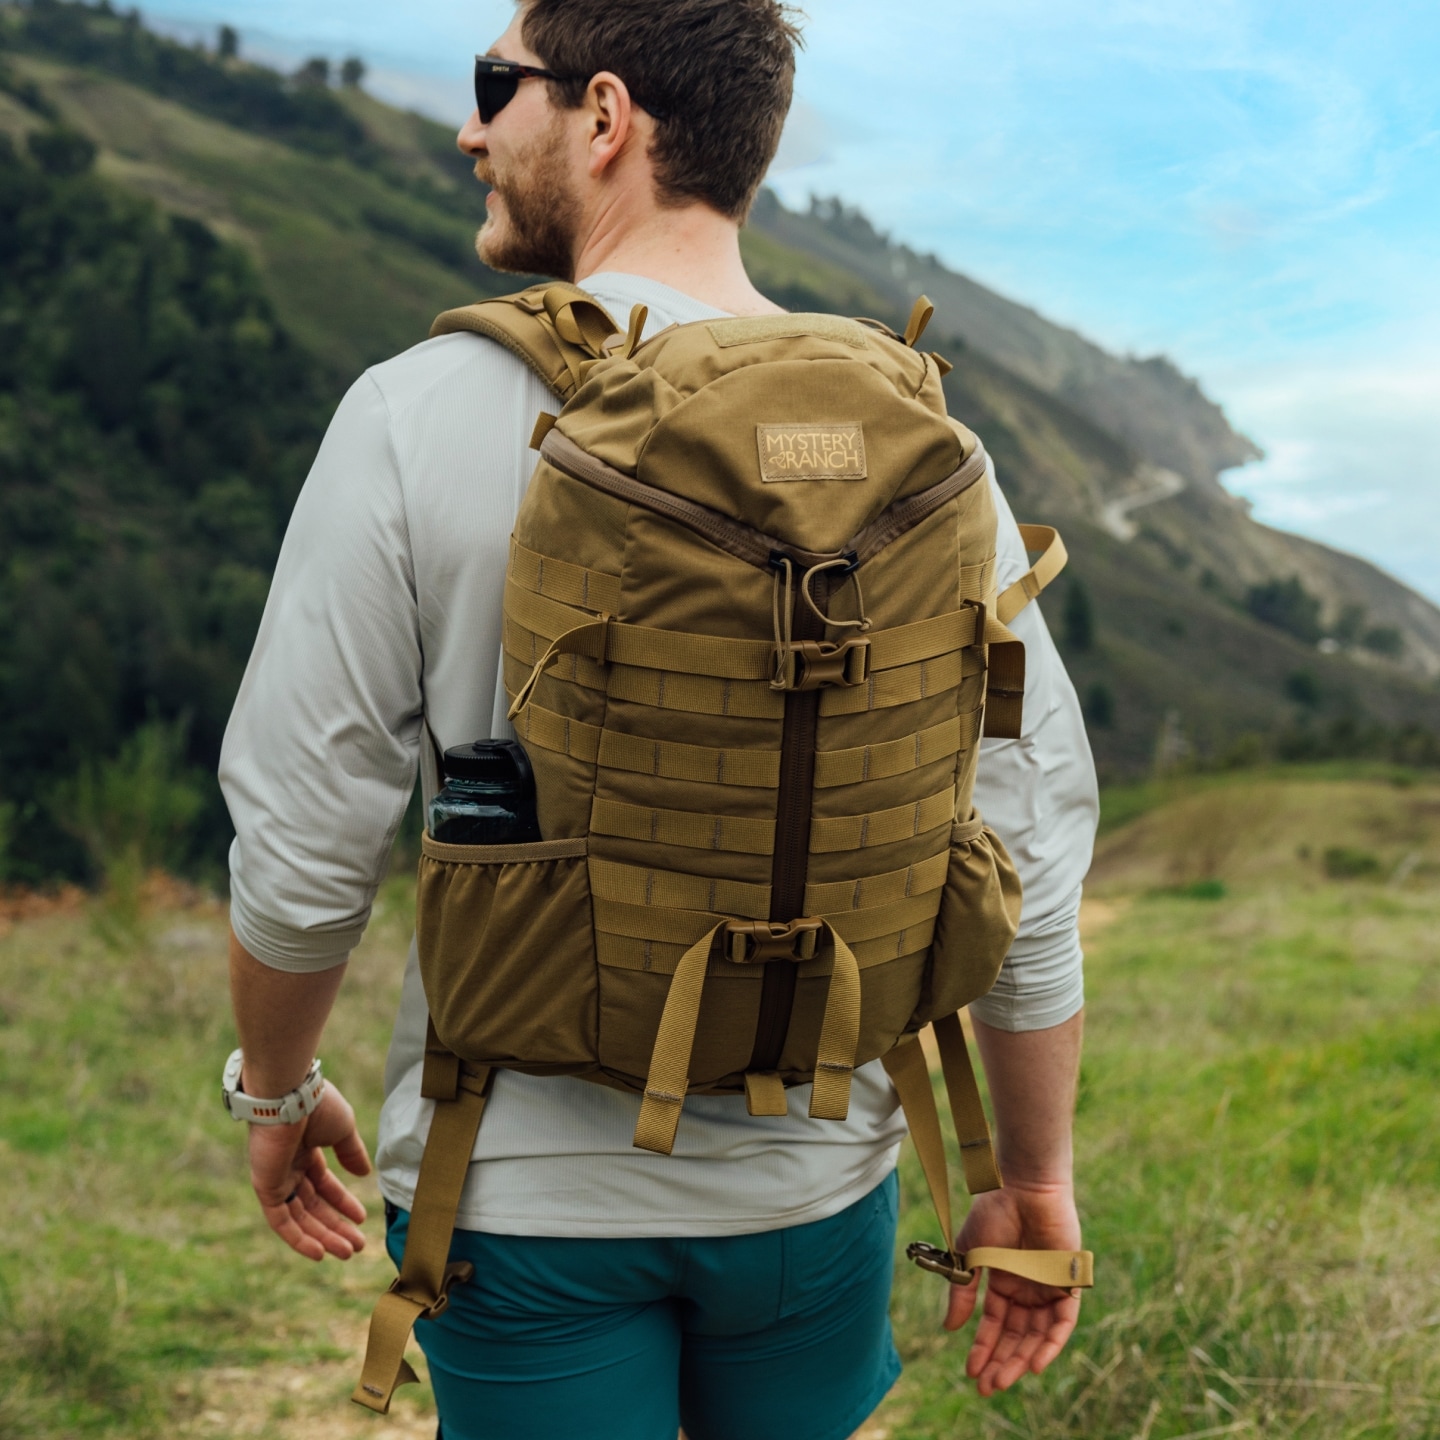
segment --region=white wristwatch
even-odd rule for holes
[[[239,1087],[243,1062],[242,1050],[236,1049],[229,1057],[224,1070],[222,1082],[222,1097],[225,1107],[234,1120],[261,1125],[282,1125],[295,1123],[317,1110],[324,1090],[324,1082],[320,1060],[316,1058],[299,1086],[277,1099],[262,1099],[245,1094]]]

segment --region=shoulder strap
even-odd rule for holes
[[[906,1255],[922,1268],[941,1275],[953,1284],[968,1285],[979,1268],[1000,1269],[1040,1284],[1061,1288],[1090,1288],[1093,1284],[1093,1253],[1086,1251],[1019,1250],[980,1246],[964,1253],[955,1253],[948,1170],[934,1090],[922,1047],[916,1040],[908,1040],[883,1057],[883,1063],[899,1094],[944,1241],[944,1249],[920,1242],[910,1244]],[[966,1188],[972,1195],[1002,1187],[989,1130],[959,1016],[953,1013],[932,1023],[958,1141]]]
[[[1062,539],[1053,527],[1023,524],[1018,527],[1027,551],[1041,551],[1039,557],[1031,569],[999,595],[996,612],[1001,623],[1007,625],[1061,573],[1068,560],[1068,553]]]
[[[467,331],[493,339],[521,359],[562,401],[568,401],[580,384],[583,364],[606,355],[606,343],[622,331],[602,305],[578,287],[564,282],[549,282],[521,292],[444,312],[431,324],[430,337]]]

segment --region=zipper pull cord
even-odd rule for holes
[[[793,665],[792,623],[793,619],[792,589],[793,567],[788,557],[779,556],[771,559],[774,570],[772,589],[772,621],[775,641],[776,663],[775,674],[770,685],[772,689],[789,690]],[[782,572],[784,593],[783,620],[781,606]]]
[[[826,625],[838,628],[856,628],[862,633],[868,632],[873,624],[866,615],[862,589],[857,568],[851,568],[852,561],[843,557],[817,564],[805,572],[801,584],[801,594],[812,612]],[[817,573],[841,566],[847,567],[847,575],[855,585],[859,618],[854,620],[841,620],[830,617],[820,610],[810,592],[810,581]]]

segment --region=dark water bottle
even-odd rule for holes
[[[467,845],[497,845],[533,842],[541,840],[536,810],[534,774],[526,752],[518,742],[507,740],[487,740],[448,749],[443,756],[444,786],[429,805],[429,834],[438,842]]]

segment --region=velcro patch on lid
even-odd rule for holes
[[[825,479],[864,480],[868,474],[863,428],[859,423],[825,422],[817,424],[757,424],[757,439],[761,477],[765,483]]]
[[[816,314],[801,315],[779,314],[766,316],[732,318],[709,323],[707,327],[716,345],[724,348],[775,340],[810,337],[841,343],[855,349],[868,348],[869,342],[864,327],[844,317]]]

